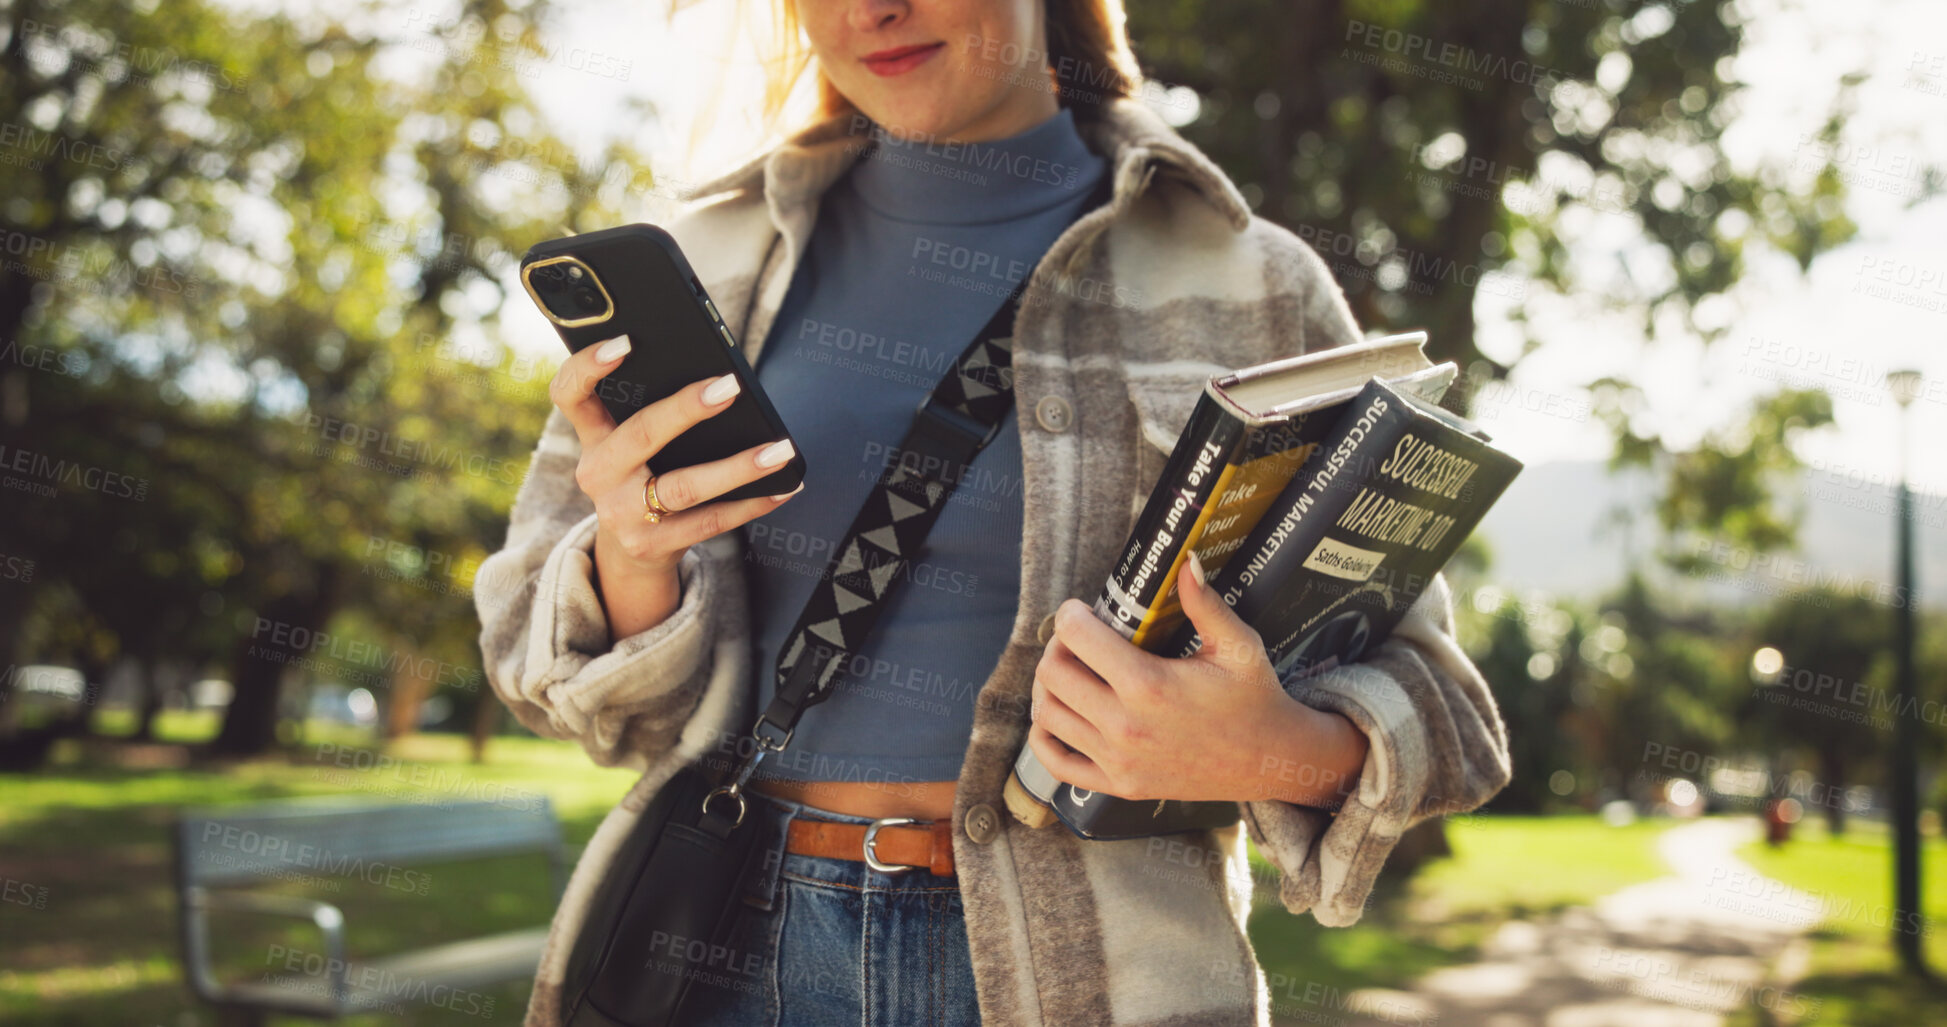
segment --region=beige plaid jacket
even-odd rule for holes
[[[1072,223],[1035,268],[1015,325],[1014,378],[1024,473],[1021,596],[1010,639],[981,690],[956,794],[954,847],[983,1022],[998,1027],[1267,1024],[1272,1003],[1245,932],[1254,887],[1239,827],[1214,832],[1189,847],[1150,840],[1083,842],[1059,827],[1031,831],[1007,816],[1000,792],[1026,734],[1032,673],[1063,598],[1094,599],[1207,375],[1359,338],[1357,326],[1320,257],[1288,231],[1253,215],[1227,176],[1138,101],[1124,100],[1078,127],[1112,168],[1113,200]],[[567,953],[592,893],[637,814],[677,768],[747,729],[755,716],[741,537],[734,531],[690,550],[680,563],[681,607],[660,626],[613,640],[591,576],[595,513],[574,482],[579,442],[557,410],[549,418],[515,502],[504,548],[481,564],[475,593],[488,681],[521,722],[543,736],[577,740],[597,764],[639,769],[642,778],[604,820],[580,859],[554,920],[525,1023],[553,1027]],[[1504,727],[1486,684],[1453,638],[1450,587],[1438,577],[1406,620],[1366,661],[1288,686],[1302,702],[1345,714],[1369,737],[1370,753],[1355,792],[1338,816],[1279,802],[1247,802],[1243,827],[1280,874],[1276,895],[1287,909],[1335,926],[1358,920],[1376,875],[1403,830],[1420,819],[1477,807],[1505,784],[1510,773]],[[840,116],[815,125],[688,195],[695,204],[670,228],[754,364],[813,228],[820,194],[858,158],[859,120]]]

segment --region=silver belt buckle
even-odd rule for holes
[[[902,817],[887,817],[874,820],[867,828],[862,845],[865,862],[873,869],[888,874],[901,874],[923,868],[919,865],[890,864],[882,861],[876,856],[875,844],[878,831],[885,826],[907,825],[919,823],[917,819]]]

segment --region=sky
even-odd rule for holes
[[[1591,295],[1546,298],[1538,287],[1525,290],[1526,314],[1542,347],[1521,361],[1501,402],[1477,409],[1477,421],[1525,463],[1605,458],[1611,441],[1598,420],[1560,416],[1586,402],[1588,381],[1625,370],[1647,386],[1643,423],[1680,449],[1734,422],[1752,399],[1785,384],[1823,386],[1833,395],[1836,425],[1800,438],[1797,450],[1811,465],[1871,481],[1892,482],[1898,469],[1897,414],[1883,379],[1892,367],[1919,368],[1928,384],[1906,416],[1916,445],[1910,471],[1916,488],[1947,494],[1947,464],[1925,440],[1947,437],[1947,207],[1947,197],[1908,206],[1920,167],[1947,167],[1947,3],[1929,0],[1746,0],[1747,41],[1731,72],[1743,85],[1740,115],[1726,131],[1725,150],[1741,170],[1765,164],[1802,177],[1820,154],[1806,137],[1823,122],[1842,74],[1867,71],[1837,155],[1850,188],[1846,212],[1860,226],[1857,238],[1819,257],[1805,274],[1786,257],[1757,258],[1729,301],[1711,310],[1724,335],[1709,349],[1680,333],[1646,347],[1638,319],[1592,312]],[[607,137],[628,137],[651,154],[657,171],[682,180],[705,177],[756,151],[754,64],[730,31],[725,0],[706,0],[665,24],[662,0],[593,0],[567,8],[549,35],[567,54],[600,54],[626,76],[547,71],[529,78],[538,102],[560,119],[555,129],[591,156]],[[1596,277],[1641,256],[1633,221],[1598,213],[1571,227],[1574,260]],[[1477,306],[1482,351],[1499,359],[1514,355],[1519,337],[1504,297],[1483,294]],[[505,335],[523,350],[549,354],[560,344],[537,313],[516,302],[502,312]],[[441,4],[398,7],[393,32],[435,31],[446,14]],[[701,148],[690,148],[699,98],[721,81],[727,88]],[[648,99],[657,119],[636,122],[620,105],[624,95]],[[653,220],[670,210],[660,205],[642,215]]]

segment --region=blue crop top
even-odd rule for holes
[[[824,193],[813,234],[758,360],[757,376],[804,455],[809,469],[803,494],[744,527],[759,711],[775,693],[775,656],[850,523],[913,419],[915,406],[1080,211],[1107,163],[1086,148],[1066,108],[1015,137],[980,143],[901,142],[879,132],[851,170]],[[787,749],[766,759],[763,775],[797,780],[896,783],[957,779],[970,734],[976,693],[999,663],[1019,602],[1022,520],[1021,449],[1012,411],[955,491],[864,646],[843,669],[829,699],[806,710]]]

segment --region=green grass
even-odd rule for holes
[[[214,738],[221,725],[221,714],[214,710],[189,711],[185,710],[164,710],[157,713],[153,727],[155,741],[174,743],[198,743]],[[107,736],[127,736],[134,733],[137,718],[135,710],[125,707],[111,707],[99,709],[91,720],[90,729],[97,734]]]
[[[113,747],[63,742],[51,768],[35,775],[0,775],[0,887],[14,881],[0,906],[0,1024],[37,1024],[212,1024],[215,1018],[182,984],[167,832],[178,808],[322,794],[358,794],[399,801],[542,794],[553,803],[569,845],[580,846],[636,777],[629,771],[596,767],[572,744],[525,738],[495,738],[486,765],[469,765],[464,737],[418,736],[384,750],[353,734],[313,731],[314,741],[280,757],[217,767],[131,771],[92,760]],[[425,867],[424,888],[391,889],[353,877],[277,888],[323,899],[343,909],[353,958],[547,923],[553,905],[546,862],[538,857],[502,857]],[[216,954],[228,980],[284,970],[282,956],[319,952],[316,930],[227,916],[213,928],[227,942]],[[455,1000],[451,1009],[412,1006],[410,1014],[347,1018],[346,1025],[518,1023],[530,986],[518,982]],[[198,725],[164,719],[157,733],[178,738]],[[278,1019],[279,1025],[311,1024],[307,1019]]]
[[[1528,817],[1476,815],[1451,819],[1446,832],[1454,856],[1431,862],[1403,886],[1385,878],[1360,922],[1348,928],[1325,928],[1309,915],[1292,916],[1275,900],[1274,874],[1259,862],[1258,907],[1251,918],[1250,933],[1281,1013],[1305,1020],[1323,1014],[1324,1007],[1309,1007],[1302,998],[1309,994],[1339,995],[1361,987],[1405,988],[1427,971],[1472,960],[1489,934],[1503,921],[1588,903],[1609,892],[1668,873],[1654,849],[1656,837],[1670,826],[1667,822],[1644,822],[1614,828],[1593,817]]]
[[[136,770],[110,765],[116,745],[63,743],[51,768],[36,775],[0,775],[0,874],[45,896],[44,908],[0,905],[0,1024],[211,1024],[214,1018],[181,983],[167,831],[178,809],[308,795],[353,793],[406,801],[462,795],[484,786],[547,795],[562,818],[568,843],[579,846],[634,779],[632,772],[594,767],[578,746],[525,738],[495,738],[486,765],[469,765],[465,738],[419,735],[386,749],[342,727],[311,726],[306,741],[279,757],[221,766]],[[1354,928],[1330,929],[1284,911],[1275,898],[1275,876],[1256,854],[1260,899],[1249,926],[1261,960],[1289,1006],[1310,981],[1329,988],[1402,987],[1427,970],[1470,960],[1487,934],[1505,918],[1582,902],[1662,872],[1652,848],[1660,823],[1611,828],[1589,817],[1535,818],[1477,816],[1454,819],[1446,832],[1456,854],[1433,863],[1404,888],[1386,887]],[[307,891],[344,909],[353,956],[370,956],[494,931],[546,923],[552,906],[539,859],[498,859],[430,867],[424,895],[346,879],[328,893]],[[316,952],[315,931],[232,919],[216,925],[227,945],[217,953],[225,973],[245,978],[280,969],[279,954]],[[414,1007],[411,1014],[347,1019],[350,1025],[517,1023],[526,1002],[527,984],[487,990],[470,1004],[493,1003],[492,1015]],[[164,739],[206,738],[213,726],[194,714],[165,714],[156,727]]]
[[[1421,912],[1444,917],[1469,917],[1485,913],[1501,919],[1555,911],[1570,905],[1584,904],[1629,885],[1663,876],[1671,871],[1655,851],[1656,838],[1671,826],[1669,821],[1638,821],[1626,826],[1612,826],[1594,817],[1515,817],[1476,815],[1453,820],[1448,833],[1456,857],[1431,864],[1413,883],[1422,903]]]
[[[1892,859],[1889,835],[1884,825],[1854,821],[1843,838],[1829,836],[1821,823],[1806,821],[1797,825],[1795,839],[1777,850],[1761,842],[1746,846],[1739,853],[1760,872],[1810,894],[1818,903],[1807,910],[1826,914],[1814,932],[1810,969],[1794,989],[1816,1008],[1805,1023],[1867,1025],[1940,1023],[1947,1020],[1947,989],[1926,986],[1901,972],[1892,943]],[[1934,973],[1947,975],[1947,841],[1932,837],[1923,845],[1921,949]],[[1743,1024],[1762,1024],[1754,1013],[1747,1013]]]

